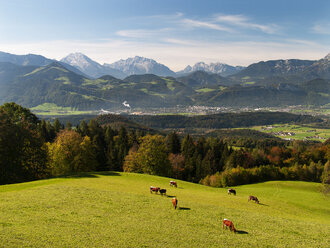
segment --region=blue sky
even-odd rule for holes
[[[168,1],[148,0],[123,0],[119,1],[91,0],[51,0],[0,0],[0,51],[18,54],[36,53],[51,58],[59,59],[72,52],[81,52],[100,63],[109,63],[137,55],[155,59],[176,71],[200,61],[209,62],[221,62],[233,65],[246,65],[263,60],[284,58],[318,59],[330,52],[330,0],[316,0],[312,1],[300,0],[278,0],[274,1],[262,0],[205,0],[201,1],[183,0]]]

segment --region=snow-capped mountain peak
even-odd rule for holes
[[[94,61],[85,55],[79,52],[75,52],[77,53],[72,53],[65,57],[66,58],[61,59],[61,61],[69,64],[76,67],[80,68],[81,70],[85,70],[89,68],[90,67],[96,67],[101,68],[101,65],[98,63]]]
[[[196,64],[192,66],[188,65],[184,70],[178,72],[178,74],[182,74],[189,73],[200,70],[202,71],[206,71],[206,72],[218,74],[222,76],[227,76],[238,72],[243,69],[244,69],[244,67],[238,66],[231,66],[220,62],[207,64],[204,62],[197,62]]]
[[[110,75],[119,78],[123,78],[127,75],[122,72],[105,66],[101,65],[95,61],[94,61],[82,53],[76,52],[77,53],[72,53],[67,56],[60,61],[66,63],[77,68],[86,74],[91,76],[92,77],[97,78],[106,75]]]
[[[111,64],[104,64],[104,67],[105,66],[122,71],[128,75],[139,74],[155,74],[161,76],[175,76],[175,73],[172,71],[166,66],[155,61],[155,60],[143,57],[138,56],[134,56],[136,57],[129,58],[125,60],[123,59],[120,60]]]

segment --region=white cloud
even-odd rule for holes
[[[116,32],[116,35],[123,37],[132,38],[144,38],[157,36],[164,35],[164,33],[165,33],[171,30],[172,29],[166,28],[165,28],[163,29],[154,30],[140,29],[124,30],[120,30]]]
[[[196,41],[188,40],[181,39],[171,38],[165,38],[161,40],[164,41],[166,43],[174,44],[179,45],[187,46],[187,45],[189,46],[196,45]]]
[[[330,23],[325,23],[321,24],[316,24],[312,27],[312,31],[315,33],[325,35],[330,35]]]
[[[224,26],[211,22],[204,21],[200,21],[186,18],[186,19],[181,20],[181,23],[191,28],[204,28],[216,30],[221,31],[232,32],[233,30]]]
[[[226,23],[230,25],[246,28],[250,29],[259,30],[265,33],[273,34],[274,33],[278,32],[279,28],[279,26],[275,24],[267,24],[269,25],[255,23],[250,21],[249,18],[243,15],[217,15],[215,19],[216,20],[221,23]]]

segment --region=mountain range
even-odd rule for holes
[[[222,63],[213,63],[207,64],[203,62],[199,62],[192,66],[188,65],[184,70],[177,72],[177,75],[182,75],[191,73],[197,71],[204,71],[209,73],[218,74],[221,76],[225,77],[236,73],[244,69],[246,67],[240,66],[232,66]]]
[[[32,54],[22,55],[18,55],[2,52],[0,50],[0,62],[9,62],[17,65],[28,66],[44,66],[48,65],[52,63],[57,60],[55,60],[46,58],[46,57],[39,55]],[[78,74],[89,77],[87,76],[89,75],[84,73],[74,66],[71,66],[70,64],[63,62],[58,62],[61,64],[66,68]]]
[[[235,74],[225,77],[221,75],[200,70],[178,77],[168,76],[169,69],[153,60],[137,57],[126,60],[121,60],[111,65],[101,65],[82,54],[72,54],[60,61],[49,60],[43,56],[35,55],[14,55],[0,52],[0,104],[6,102],[13,101],[28,107],[33,107],[47,103],[51,103],[59,106],[82,110],[94,110],[102,108],[113,109],[124,108],[129,104],[131,108],[165,107],[199,105],[237,107],[259,107],[297,105],[327,105],[330,101],[330,76],[329,55],[317,61],[303,60],[283,60],[259,62],[251,65]],[[103,75],[99,77],[87,76],[85,72],[93,73],[110,72],[122,73],[120,78],[112,75]],[[168,71],[164,76],[150,74],[138,74],[147,71],[161,70]],[[136,74],[125,76],[131,71],[124,68],[131,68]],[[126,100],[127,105],[123,105]]]

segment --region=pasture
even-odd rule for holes
[[[314,140],[323,142],[329,138],[330,138],[330,129],[324,129],[307,127],[298,125],[286,124],[274,124],[276,125],[264,126],[257,126],[250,128],[252,129],[263,132],[271,134],[277,137],[279,137],[283,139],[302,140]]]
[[[330,247],[330,200],[320,192],[321,184],[303,182],[275,181],[234,187],[237,192],[237,196],[227,195],[227,188],[213,188],[191,183],[178,181],[178,188],[169,186],[169,178],[137,174],[106,172],[104,173],[88,173],[78,177],[58,178],[18,184],[0,186],[0,247],[191,247]],[[222,228],[222,218],[230,219],[238,231],[237,235]],[[168,189],[166,197],[149,191],[150,185]],[[248,195],[256,195],[260,201],[259,205],[253,202],[248,202]],[[174,195],[178,200],[178,209],[174,210],[171,200]]]

